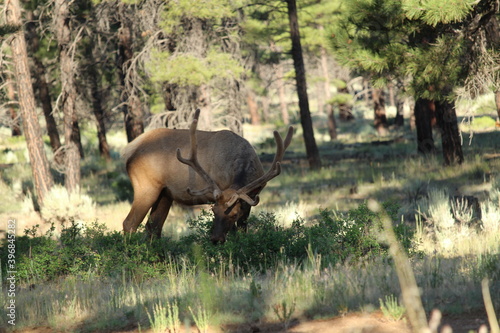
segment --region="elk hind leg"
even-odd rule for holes
[[[155,237],[160,238],[163,226],[168,214],[173,201],[167,194],[165,190],[163,190],[152,207],[151,213],[149,218],[146,224],[146,229],[148,233],[151,238]]]
[[[134,200],[130,211],[123,223],[123,229],[125,233],[130,233],[135,232],[147,214],[149,210],[153,205],[157,199],[160,191],[153,190],[152,191],[150,187],[148,191],[143,191],[134,193]]]

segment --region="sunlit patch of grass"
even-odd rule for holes
[[[462,199],[450,199],[450,195],[446,190],[438,189],[430,189],[426,196],[417,201],[418,208],[420,216],[417,225],[417,237],[420,250],[429,254],[438,253],[444,256],[460,256],[497,251],[500,243],[500,224],[499,220],[500,212],[497,204],[489,201],[481,204],[482,215],[480,221],[475,220],[475,214],[471,206]]]

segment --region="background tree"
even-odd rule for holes
[[[298,22],[296,0],[286,0],[287,4],[290,29],[290,33],[292,45],[291,51],[295,69],[295,74],[297,89],[297,93],[299,100],[300,117],[305,145],[310,168],[313,169],[319,169],[321,166],[321,161],[315,139],[311,116],[309,108],[305,70],[302,52]]]
[[[453,104],[444,104],[455,99],[454,89],[464,83],[468,73],[467,66],[461,65],[470,48],[464,37],[464,32],[470,29],[469,25],[473,20],[473,8],[479,9],[484,1],[476,6],[466,2],[456,6],[453,1],[427,1],[423,7],[418,1],[369,1],[359,0],[348,3],[345,9],[345,20],[335,28],[332,42],[340,59],[348,66],[362,68],[371,73],[375,86],[381,86],[396,78],[409,80],[406,89],[417,98],[424,98],[436,101],[436,115],[443,120],[438,122],[441,126],[443,141],[443,156],[446,164],[460,163],[464,160],[460,142],[455,109]],[[482,17],[488,11],[484,11],[475,18]],[[428,119],[425,117],[415,117],[419,119]],[[419,147],[425,142],[419,142]],[[417,112],[423,108],[416,108]]]
[[[56,0],[54,4],[53,22],[53,26],[59,50],[59,55],[61,82],[61,90],[60,103],[64,116],[64,136],[65,140],[64,147],[65,169],[65,185],[69,193],[77,191],[80,185],[80,155],[83,151],[78,147],[81,146],[76,107],[77,91],[76,86],[75,75],[76,65],[73,59],[76,47],[77,38],[73,34],[70,25],[71,21],[70,6],[71,2],[64,0]]]
[[[118,33],[118,51],[117,64],[120,81],[121,99],[121,109],[123,113],[126,132],[129,143],[138,136],[144,132],[144,112],[141,99],[138,93],[139,83],[137,80],[137,73],[134,61],[134,45],[138,31],[134,26],[135,5],[119,1],[117,4],[118,22],[119,26]]]
[[[239,39],[239,16],[232,2],[225,0],[217,0],[209,2],[199,2],[192,0],[183,0],[176,3],[166,3],[162,10],[162,19],[158,23],[159,29],[154,35],[162,39],[152,44],[146,67],[152,81],[168,93],[167,105],[176,111],[166,113],[170,126],[184,125],[190,121],[192,112],[197,108],[202,108],[202,127],[209,128],[217,124],[224,125],[241,134],[241,105],[244,97],[243,80],[244,71]]]
[[[15,80],[11,75],[7,75],[5,79],[5,84],[7,91],[7,97],[10,103],[8,107],[8,112],[11,120],[7,123],[10,125],[11,129],[12,136],[21,136],[22,134],[18,114],[18,109],[16,103],[16,95]]]
[[[320,1],[301,1],[299,10],[302,12],[299,23],[302,27],[303,47],[309,58],[318,59],[319,72],[317,80],[320,85],[320,90],[317,97],[320,112],[326,111],[328,129],[331,141],[337,138],[337,126],[334,114],[334,102],[332,98],[331,84],[332,80],[329,63],[334,59],[329,58],[330,50],[328,39],[328,32],[325,27],[333,24],[339,17],[335,14],[340,10],[341,2],[336,0],[322,0]],[[343,79],[347,79],[339,70],[336,70],[334,80]],[[344,93],[348,90],[342,91],[337,88],[337,93]],[[324,99],[320,98],[323,94]],[[340,67],[335,65],[334,68]]]
[[[23,29],[20,29],[11,35],[10,44],[12,49],[20,110],[22,118],[24,133],[26,139],[33,177],[35,190],[39,203],[43,205],[43,200],[45,196],[50,190],[53,185],[53,180],[49,168],[48,160],[45,153],[41,130],[36,112],[35,101],[28,62],[28,57],[26,43]],[[13,26],[22,27],[21,8],[18,0],[8,0],[6,3],[6,19],[7,23]]]
[[[26,4],[27,28],[27,38],[29,42],[29,51],[33,61],[32,72],[35,79],[34,84],[34,91],[38,100],[38,104],[41,105],[52,150],[54,155],[54,159],[57,165],[64,166],[64,154],[61,148],[61,142],[56,120],[54,116],[54,111],[52,105],[52,97],[50,91],[50,86],[46,79],[47,75],[46,67],[42,60],[42,57],[48,57],[47,52],[54,57],[56,56],[55,51],[53,47],[45,48],[40,48],[40,39],[38,30],[42,28],[42,25],[36,23],[45,19],[42,17],[35,17],[35,11],[40,4],[36,1]]]

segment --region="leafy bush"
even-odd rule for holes
[[[125,276],[137,280],[141,280],[159,276],[168,270],[172,262],[187,261],[194,268],[198,267],[212,271],[237,267],[244,271],[266,271],[285,261],[297,263],[306,262],[309,254],[316,254],[323,266],[333,265],[346,260],[360,260],[387,254],[387,247],[380,243],[378,235],[381,227],[380,216],[368,209],[364,204],[345,214],[338,214],[328,210],[321,211],[319,221],[314,226],[306,226],[299,217],[288,229],[280,225],[273,214],[263,213],[257,216],[251,216],[248,221],[248,232],[234,232],[229,234],[225,243],[217,245],[212,244],[209,238],[212,226],[212,213],[205,212],[189,222],[192,233],[176,241],[166,238],[150,241],[144,231],[125,236],[120,232],[109,232],[104,225],[95,222],[84,228],[72,218],[68,227],[64,227],[59,238],[55,239],[52,228],[46,235],[37,236],[37,228],[25,231],[25,235],[17,239],[16,259],[18,275],[21,281],[29,284],[52,279],[65,275],[72,275],[84,278],[88,276]],[[412,231],[404,225],[400,225],[395,228],[407,250],[411,247]],[[6,263],[7,251],[7,242],[0,249],[0,259]],[[389,213],[398,210],[390,205],[384,205]]]
[[[335,264],[349,259],[354,260],[387,254],[387,247],[379,242],[381,226],[380,216],[368,209],[365,203],[354,209],[345,214],[337,214],[329,210],[321,210],[319,222],[312,226],[306,227],[302,220],[298,219],[293,222],[290,228],[285,228],[277,223],[276,218],[273,214],[267,213],[256,216],[251,216],[248,221],[248,232],[229,234],[226,242],[222,245],[214,245],[209,241],[212,215],[204,211],[196,220],[189,221],[189,226],[193,230],[193,234],[180,240],[181,243],[192,242],[200,245],[203,253],[209,263],[216,266],[232,260],[231,264],[235,264],[244,269],[264,270],[283,260],[300,262],[307,258],[307,251],[308,247],[323,258],[323,265]],[[395,230],[404,247],[410,251],[412,244],[413,232],[407,225],[397,224]],[[394,220],[398,209],[392,204],[384,204],[384,208]]]
[[[121,172],[114,172],[110,174],[109,178],[114,180],[111,185],[112,188],[117,200],[122,201],[127,201],[132,202],[133,196],[133,189],[130,181],[127,175]]]

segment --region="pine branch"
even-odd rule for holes
[[[0,38],[7,35],[14,33],[20,30],[21,28],[21,26],[11,25],[0,25]]]

